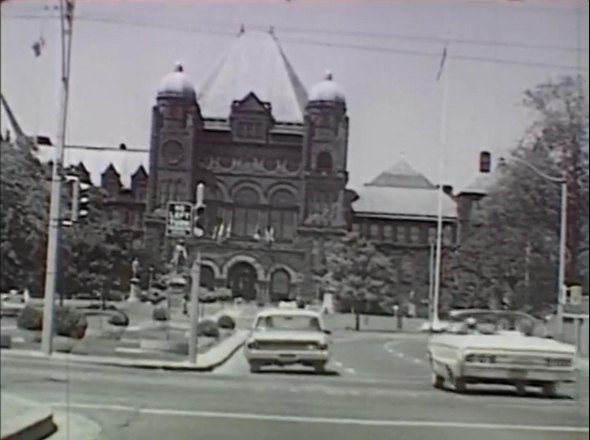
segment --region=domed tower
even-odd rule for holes
[[[177,63],[173,71],[166,75],[161,81],[158,88],[156,103],[152,112],[152,124],[150,154],[148,198],[147,203],[147,214],[161,213],[169,201],[190,201],[194,198],[196,157],[198,134],[202,127],[202,118],[200,109],[197,102],[195,89],[187,77],[181,64]]]
[[[304,223],[308,225],[342,227],[344,222],[344,192],[348,178],[347,167],[348,133],[349,122],[346,110],[346,102],[345,95],[341,87],[334,81],[331,72],[327,72],[323,80],[314,86],[310,91],[306,108],[305,117],[304,159],[306,186],[305,184]]]

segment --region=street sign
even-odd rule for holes
[[[169,202],[167,211],[166,232],[166,236],[171,237],[188,237],[191,235],[193,220],[193,207],[191,203],[177,202]]]

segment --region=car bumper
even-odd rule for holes
[[[246,359],[250,362],[256,362],[264,364],[284,365],[299,364],[310,364],[325,363],[329,360],[330,354],[328,350],[309,350],[305,351],[295,350],[254,350],[246,348],[244,351]]]
[[[576,381],[576,372],[572,369],[557,369],[527,368],[511,367],[466,365],[461,368],[461,375],[466,381],[488,383],[506,383],[508,384],[520,382],[530,383],[563,382],[572,382]]]

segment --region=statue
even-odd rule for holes
[[[136,258],[135,258],[132,263],[132,279],[138,279],[139,277],[139,273],[141,268],[139,260]]]
[[[141,292],[140,283],[140,270],[141,268],[139,260],[135,258],[132,263],[131,267],[132,271],[132,276],[130,282],[130,291],[128,299],[129,302],[135,302],[139,301],[139,297]]]
[[[175,272],[178,272],[178,268],[184,265],[188,257],[188,255],[184,244],[184,240],[179,240],[178,244],[175,247],[173,252],[172,261],[171,261],[174,268]]]

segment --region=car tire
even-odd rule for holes
[[[325,372],[325,363],[318,363],[314,365],[314,367],[315,373],[320,374],[326,373]]]
[[[453,379],[453,390],[457,393],[465,393],[467,389],[465,380],[463,378],[459,377]]]
[[[260,364],[252,362],[251,364],[250,362],[250,372],[253,373],[259,373],[261,368]]]
[[[542,394],[546,397],[550,398],[554,398],[557,394],[557,383],[553,382],[549,382],[542,385]]]
[[[434,388],[439,389],[443,389],[444,387],[444,377],[435,373],[432,373],[432,384]]]
[[[517,383],[516,384],[516,391],[519,396],[525,396],[526,394],[526,384],[521,382]]]

